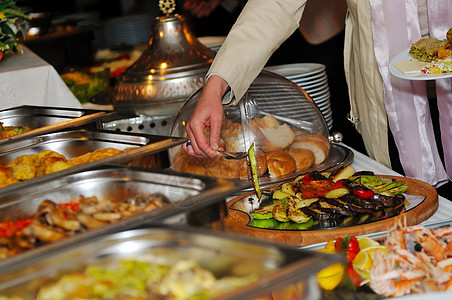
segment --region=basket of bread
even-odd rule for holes
[[[283,180],[295,175],[315,170],[323,170],[344,161],[344,155],[330,154],[336,150],[331,144],[327,125],[320,111],[308,95],[296,85],[283,77],[269,72],[264,71],[253,83],[248,91],[238,104],[225,107],[220,141],[220,145],[224,150],[224,154],[213,158],[200,158],[188,155],[182,148],[170,149],[170,156],[171,168],[175,171],[219,178],[238,180],[246,180],[251,178],[249,158],[247,154],[250,147],[254,144],[257,169],[257,173],[261,181],[275,182]],[[187,100],[177,116],[171,130],[171,136],[186,137],[185,126],[195,108],[201,89]],[[210,132],[206,129],[207,138]]]

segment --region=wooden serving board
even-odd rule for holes
[[[228,209],[228,216],[225,219],[225,230],[229,232],[235,233],[251,237],[294,246],[305,246],[318,243],[326,242],[330,240],[349,235],[353,235],[357,236],[377,232],[386,231],[390,225],[394,222],[394,217],[366,224],[334,229],[295,231],[258,228],[247,226],[250,220],[249,215],[241,211],[233,209]],[[422,181],[403,177],[378,175],[379,177],[392,178],[400,181],[404,181],[408,187],[407,194],[426,196],[425,200],[417,206],[404,213],[406,217],[407,225],[415,225],[425,220],[434,214],[438,207],[438,195],[435,189],[430,185]],[[237,197],[227,202],[228,208],[238,201],[253,194],[253,191]],[[272,190],[278,186],[273,186],[265,189]]]

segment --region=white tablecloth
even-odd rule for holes
[[[377,174],[401,176],[402,175],[385,166],[372,159],[365,155],[349,147],[354,153],[354,160],[351,165],[356,171],[367,170],[372,171]],[[436,212],[429,218],[421,223],[424,225],[438,223],[444,221],[452,221],[452,202],[440,196],[439,199],[439,206]]]
[[[69,107],[78,108],[82,105],[68,88],[52,65],[43,60],[29,49],[25,47],[23,55],[9,55],[0,62],[0,109],[4,109],[24,105],[54,106],[57,107]]]

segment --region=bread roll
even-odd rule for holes
[[[295,149],[305,149],[309,150],[313,152],[315,157],[315,165],[317,165],[321,163],[325,160],[329,153],[329,147],[325,145],[325,143],[321,141],[314,139],[299,139],[294,141],[290,148]]]
[[[181,148],[175,156],[175,160],[172,164],[172,169],[176,171],[181,172],[195,174],[205,176],[206,174],[206,163],[205,159],[195,157],[188,154]]]
[[[259,120],[259,118],[253,119],[252,123],[254,132],[256,137],[256,144],[259,148],[265,152],[281,150],[285,149],[291,145],[294,139],[294,133],[292,129],[285,123],[280,125],[277,119],[272,115],[267,115]]]
[[[239,179],[239,160],[230,159],[226,159],[222,156],[219,156],[212,159],[205,159],[209,161],[206,170],[206,175],[212,177],[228,179]]]
[[[293,159],[291,155],[283,151],[271,151],[266,153],[268,171],[271,177],[278,177],[286,175],[292,173],[296,171],[296,163],[294,159]]]
[[[302,149],[290,148],[292,149],[287,149],[286,152],[290,154],[295,161],[297,167],[296,171],[299,172],[304,171],[308,169],[314,165],[315,161],[315,157],[314,153],[310,150],[306,149]]]
[[[328,149],[330,149],[331,145],[328,139],[324,136],[320,134],[298,134],[300,135],[295,135],[294,141],[307,140],[316,140],[320,141],[326,145]]]
[[[239,123],[228,120],[224,124],[224,128],[221,133],[221,138],[224,142],[224,150],[228,152],[242,152],[246,151],[244,141],[242,125]]]
[[[254,127],[267,128],[276,127],[280,125],[277,119],[272,115],[267,115],[261,118],[254,118],[252,121],[252,126]]]
[[[246,148],[245,146],[244,139],[242,138],[226,138],[228,139],[224,139],[224,149],[226,152],[235,153],[246,152]]]
[[[256,150],[256,158],[258,169],[258,176],[263,176],[267,171],[267,160],[266,156],[264,152],[258,150],[257,152]],[[239,161],[239,179],[248,179],[248,174],[252,174],[249,171],[250,165],[249,167],[247,158],[244,158]]]

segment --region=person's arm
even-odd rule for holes
[[[230,86],[235,99],[231,104],[236,104],[243,96],[251,84],[262,70],[265,65],[271,56],[292,33],[299,28],[299,23],[306,4],[307,0],[249,0],[245,6],[242,12],[226,38],[215,58],[207,74],[219,74]]]
[[[219,144],[221,127],[223,116],[223,108],[221,104],[222,98],[229,85],[235,98],[230,104],[237,104],[251,84],[260,72],[274,51],[298,28],[302,13],[307,0],[249,0],[245,6],[240,16],[228,35],[216,56],[208,73],[209,79],[204,87],[194,112],[187,125],[187,131],[191,146],[183,145],[187,153],[201,157],[214,157],[220,154],[216,150]],[[206,127],[210,127],[210,137],[208,142],[205,134]]]
[[[191,144],[184,144],[183,146],[188,154],[203,157],[214,157],[219,155],[218,151],[220,139],[220,134],[223,118],[223,109],[222,98],[228,88],[228,83],[219,76],[215,75],[211,75],[207,81],[204,87],[194,111],[189,121],[186,126],[186,130]],[[210,132],[209,141],[208,141],[204,130],[208,127],[210,127]]]

